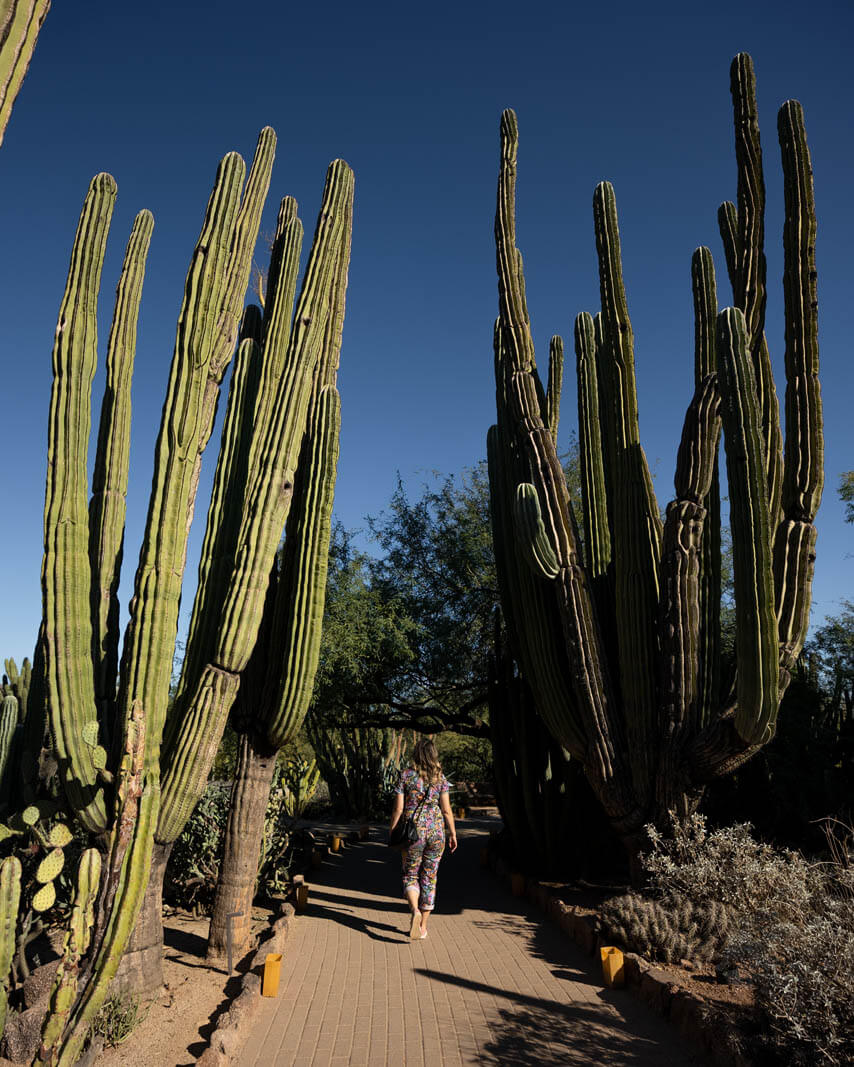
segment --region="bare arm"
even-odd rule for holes
[[[455,828],[454,816],[449,801],[449,794],[443,791],[440,795],[440,806],[448,832],[448,846],[451,852],[455,851],[457,847],[457,838]]]
[[[396,794],[395,797],[391,816],[390,829],[393,829],[403,813],[404,803],[404,794]]]

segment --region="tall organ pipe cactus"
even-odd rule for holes
[[[315,234],[296,310],[294,304],[302,231],[292,197],[282,201],[268,276],[264,315],[254,306],[247,309],[231,387],[200,564],[199,581],[177,693],[165,730],[161,752],[162,792],[146,903],[121,971],[118,989],[153,990],[162,984],[162,882],[169,853],[203,791],[227,719],[253,652],[271,669],[284,662],[282,692],[273,691],[268,711],[273,732],[291,715],[300,722],[312,687],[322,609],[339,425],[339,402],[330,363],[337,369],[352,218],[353,174],[340,159],[329,166]],[[278,589],[277,623],[259,630],[265,606]],[[287,518],[289,546],[280,578],[276,564],[277,550]],[[254,885],[257,851],[249,874]]]
[[[815,549],[814,519],[822,488],[822,425],[818,373],[812,176],[800,104],[787,101],[778,118],[785,191],[786,436],[784,449],[765,335],[764,189],[751,59],[740,54],[732,64],[739,205],[723,205],[719,217],[736,307],[718,313],[711,253],[698,248],[691,263],[696,325],[695,390],[684,424],[677,460],[674,496],[662,524],[639,434],[632,330],[623,283],[615,198],[608,182],[596,187],[594,221],[600,273],[601,313],[579,315],[575,325],[582,480],[582,543],[550,428],[555,376],[544,391],[537,372],[515,230],[515,197],[518,132],[514,112],[503,113],[496,229],[500,305],[495,344],[498,420],[488,437],[493,528],[502,600],[513,647],[543,720],[557,740],[581,762],[614,828],[636,855],[646,822],[665,823],[668,810],[686,813],[695,807],[707,782],[736,768],[773,737],[779,703],[806,635]],[[732,692],[722,690],[720,662],[720,516],[717,457],[721,423],[726,451],[735,578],[737,679]]]
[[[285,371],[267,365],[284,342],[271,323],[260,340],[260,358],[248,338],[243,364],[259,361],[255,402],[243,406],[223,437],[222,454],[248,456],[238,499],[214,503],[229,553],[203,560],[201,601],[209,605],[196,621],[191,656],[169,726],[167,707],[188,531],[193,514],[202,454],[213,429],[219,387],[232,355],[243,316],[244,293],[274,155],[275,135],[268,129],[262,132],[248,178],[241,158],[232,152],[220,165],[188,276],[156,452],[152,493],[117,685],[118,643],[115,597],[121,560],[129,428],[128,389],[143,272],[152,217],[145,211],[135,221],[122,270],[108,349],[108,394],[101,416],[91,501],[87,501],[87,456],[91,386],[97,353],[96,316],[102,262],[117,187],[107,174],[94,178],[80,219],[56,335],[49,432],[43,569],[43,622],[28,704],[47,707],[63,802],[103,852],[96,923],[90,938],[75,937],[76,952],[89,945],[74,985],[64,985],[59,1006],[46,1022],[43,1063],[73,1063],[114,976],[143,901],[158,824],[177,833],[204,778],[261,622],[266,584],[283,526],[336,293],[333,280],[349,235],[350,169],[334,164],[336,201],[325,203],[319,233],[329,234],[323,255],[312,256],[301,309],[287,351],[299,353]],[[287,296],[283,318],[291,318]]]
[[[334,163],[328,176],[324,202],[335,206],[323,209],[296,314],[291,349],[300,349],[299,323],[304,319],[318,275],[315,260],[326,244],[324,217],[334,214],[339,217],[340,233],[328,246],[332,257],[328,275],[325,317],[312,379],[307,421],[301,440],[292,442],[299,450],[292,508],[289,513],[282,554],[271,566],[260,634],[243,676],[233,719],[239,733],[239,752],[207,949],[212,958],[224,955],[227,945],[228,915],[236,915],[231,932],[238,952],[248,945],[251,929],[251,907],[264,828],[264,817],[278,751],[296,734],[309,706],[318,662],[325,598],[332,511],[339,445],[340,401],[336,384],[344,316],[352,218],[352,175]],[[268,283],[267,313],[270,306]]]
[[[159,753],[177,623],[178,600],[201,453],[210,434],[216,391],[231,354],[274,153],[275,135],[264,130],[243,196],[243,161],[233,153],[222,161],[189,273],[155,461],[154,485],[136,585],[115,718],[110,713],[110,688],[98,686],[103,651],[116,664],[118,633],[110,626],[100,590],[114,590],[122,517],[106,497],[125,490],[129,406],[119,401],[105,410],[95,463],[93,504],[87,508],[86,452],[88,443],[90,391],[96,356],[95,314],[106,238],[116,190],[108,174],[94,179],[81,216],[54,351],[55,376],[51,407],[43,573],[45,690],[65,801],[84,827],[105,841],[104,890],[84,982],[58,1036],[51,1033],[51,1062],[73,1062],[112,980],[140,906],[148,872],[160,794]],[[151,221],[144,211],[134,224],[119,285],[109,348],[121,359],[133,359],[132,339]],[[115,758],[110,761],[105,747],[116,737]]]

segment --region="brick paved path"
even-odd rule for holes
[[[607,1065],[611,1067],[676,1067],[704,1063],[668,1025],[623,991],[605,991],[592,962],[550,922],[511,896],[489,872],[479,870],[479,853],[490,822],[473,820],[460,825],[460,847],[453,857],[446,852],[439,871],[437,905],[426,940],[409,942],[406,906],[400,894],[399,859],[377,840],[354,845],[312,874],[309,911],[296,922],[287,942],[278,999],[264,999],[239,1062],[242,1066],[306,1067],[459,1067],[464,1064],[507,1065]]]

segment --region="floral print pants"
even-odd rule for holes
[[[419,911],[429,911],[434,909],[438,867],[445,845],[444,833],[424,835],[422,830],[422,836],[402,854],[403,860],[403,882],[404,894],[408,889],[416,888],[420,889]]]

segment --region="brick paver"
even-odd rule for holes
[[[286,947],[278,999],[264,999],[239,1062],[243,1066],[303,1067],[460,1067],[464,1065],[603,1064],[615,1067],[672,1067],[706,1063],[671,1028],[623,991],[605,991],[592,961],[542,916],[528,911],[527,902],[514,899],[478,861],[489,823],[470,821],[460,825],[460,847],[453,857],[446,852],[439,871],[437,905],[426,940],[409,942],[406,905],[400,895],[399,860],[379,839],[352,846],[311,874],[309,910],[293,926]]]

